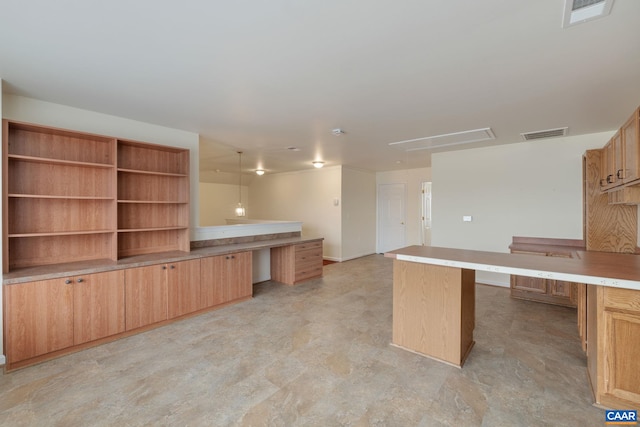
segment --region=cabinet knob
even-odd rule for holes
[[[616,175],[618,179],[622,179],[624,178],[623,175],[623,169],[621,169],[617,171]]]
[[[85,280],[82,278],[78,278],[77,281],[79,283],[81,283]]]
[[[606,181],[607,183],[611,183],[615,182],[613,180],[613,174],[612,176],[611,174],[607,176]]]
[[[165,266],[164,264],[162,267],[163,270],[166,270],[167,268],[166,264]]]
[[[175,266],[173,265],[170,266],[171,269],[175,269]]]
[[[65,282],[65,284],[70,284],[73,282],[69,279],[66,279]]]

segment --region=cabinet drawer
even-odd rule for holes
[[[302,251],[296,251],[295,256],[295,261],[296,265],[301,263],[314,262],[322,262],[322,252],[319,248],[317,249],[313,249]]]
[[[323,268],[322,264],[318,265],[312,266],[307,266],[304,268],[297,269],[295,275],[295,283],[308,279],[322,276]]]
[[[312,249],[322,249],[322,241],[318,241],[316,242],[312,242],[295,245],[295,249],[296,253],[300,251],[304,251]]]
[[[610,308],[640,312],[640,291],[627,289],[610,288],[604,288],[604,304],[605,308]]]

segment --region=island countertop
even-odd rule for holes
[[[632,254],[611,253],[590,251],[577,251],[575,258],[546,257],[524,254],[515,254],[426,246],[410,246],[385,253],[385,256],[407,261],[482,271],[559,280],[628,289],[640,290],[640,256]]]

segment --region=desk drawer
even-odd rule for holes
[[[306,280],[313,278],[322,277],[323,269],[322,263],[319,265],[309,265],[302,268],[297,268],[295,274],[295,283]]]
[[[314,249],[319,249],[321,252],[322,248],[322,242],[320,241],[315,241],[317,242],[312,242],[295,245],[295,252],[297,253],[303,251]]]
[[[302,251],[296,250],[295,255],[295,260],[296,266],[301,263],[315,262],[322,263],[322,252],[321,248],[315,248],[311,249]]]

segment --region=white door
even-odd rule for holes
[[[405,184],[380,184],[378,187],[378,243],[378,252],[382,253],[406,246],[406,228],[405,203],[406,195]]]

